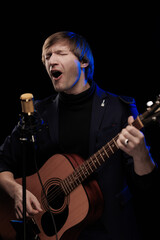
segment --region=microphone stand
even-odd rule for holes
[[[20,96],[21,101],[22,111],[24,114],[24,118],[21,119],[21,134],[20,139],[22,146],[22,153],[23,167],[22,172],[23,176],[22,177],[23,195],[23,240],[28,240],[27,238],[26,219],[26,169],[27,151],[27,142],[35,142],[33,133],[32,132],[32,128],[30,122],[31,116],[34,111],[33,100],[33,95],[31,94],[24,94]],[[27,119],[25,122],[25,118]]]
[[[22,154],[23,166],[22,170],[23,178],[22,176],[23,194],[23,240],[27,240],[32,240],[29,231],[28,232],[28,239],[27,238],[27,230],[26,225],[27,221],[26,216],[26,172],[27,152],[27,144],[32,142],[34,145],[34,152],[35,150],[35,144],[36,134],[37,132],[42,130],[42,128],[46,126],[45,125],[43,120],[35,110],[34,112],[33,95],[29,93],[25,93],[27,94],[22,94],[20,98],[21,99],[22,113],[22,117],[19,124],[20,130],[20,141],[22,145]],[[38,239],[36,235],[35,237],[37,238],[33,238],[33,235],[32,237],[33,239]],[[20,240],[22,240],[21,237]]]
[[[28,142],[32,142],[35,143],[35,139],[33,134],[31,137],[31,139],[26,137],[27,136],[23,135],[23,128],[22,131],[22,136],[20,138],[22,149],[22,159],[23,163],[22,174],[22,190],[23,196],[22,194],[23,202],[23,240],[29,240],[31,239],[27,238],[27,226],[26,209],[26,170],[27,154],[27,144]]]
[[[23,240],[26,240],[27,239],[26,236],[27,238],[26,233],[26,146],[27,138],[23,137],[20,138],[22,149],[22,156],[23,154],[22,158],[23,164],[22,175],[23,173],[22,178],[23,194]]]

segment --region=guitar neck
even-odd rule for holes
[[[71,192],[80,184],[86,179],[94,172],[103,164],[105,163],[107,159],[111,157],[111,155],[115,153],[118,149],[118,146],[116,142],[118,138],[119,134],[116,136],[109,142],[105,145],[93,155],[82,164],[74,170],[72,174],[71,174],[61,182],[62,186],[65,191],[66,195],[67,195]]]
[[[94,172],[106,162],[106,160],[110,158],[119,148],[117,144],[117,140],[119,136],[119,134],[118,133],[115,137],[94,154],[82,164],[74,170],[72,174],[71,174],[66,178],[62,181],[62,188],[66,190],[65,191],[66,195],[67,195],[71,192],[80,184],[86,179]],[[141,129],[143,126],[142,121],[141,123],[140,117],[137,117],[132,124],[134,126],[138,129]]]

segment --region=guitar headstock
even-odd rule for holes
[[[139,116],[140,121],[142,122],[143,126],[146,126],[152,123],[153,122],[159,122],[160,124],[160,95],[159,95],[154,103],[151,101],[150,100],[147,104],[147,109],[144,113]]]

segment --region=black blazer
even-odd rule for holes
[[[105,204],[103,214],[99,221],[95,225],[90,233],[86,231],[87,240],[91,239],[93,240],[99,237],[96,233],[96,225],[103,229],[104,233],[102,238],[107,239],[106,236],[110,235],[112,240],[137,240],[139,239],[136,221],[133,209],[132,200],[132,194],[128,186],[128,181],[134,189],[135,185],[135,177],[132,166],[133,162],[132,158],[123,153],[123,152],[119,150],[95,173],[95,177],[98,182],[104,197]],[[127,119],[130,114],[136,117],[138,113],[134,99],[127,97],[121,97],[105,91],[96,86],[96,90],[94,94],[92,109],[91,125],[90,130],[89,157],[93,154],[121,131],[121,129],[127,125]],[[38,163],[40,168],[46,160],[54,154],[60,151],[58,144],[58,107],[59,95],[56,95],[35,103],[35,108],[38,113],[45,123],[37,134],[37,139],[36,143]],[[16,177],[20,177],[22,174],[22,163],[19,139],[20,133],[20,126],[16,126],[11,135],[7,137],[4,143],[0,148],[0,171],[12,171]],[[29,151],[30,155],[28,165],[27,174],[34,172],[34,168],[31,148]],[[85,237],[80,238],[85,240]]]
[[[111,235],[114,240],[128,240],[133,239],[137,240],[139,239],[135,216],[133,211],[132,196],[127,184],[127,177],[128,171],[126,165],[131,170],[132,158],[119,151],[111,157],[105,165],[98,169],[95,175],[104,196],[105,205],[103,214],[100,220],[101,224],[107,233]],[[138,112],[133,98],[122,96],[118,96],[105,91],[96,86],[96,89],[93,100],[90,132],[89,153],[90,157],[93,154],[121,131],[121,129],[127,125],[127,119],[129,115],[137,116]],[[38,111],[41,112],[43,117],[48,124],[52,142],[55,147],[55,152],[58,152],[58,101],[59,97],[57,94],[56,98],[44,100],[43,106],[38,102],[37,107]],[[91,233],[86,232],[86,239],[96,239],[99,237],[99,233],[95,234],[95,225],[92,229]],[[134,178],[133,176],[129,179],[133,180],[133,186],[134,184]],[[85,239],[85,233],[81,239]],[[107,235],[104,232],[104,237]]]

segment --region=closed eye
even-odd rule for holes
[[[68,55],[68,52],[65,52],[61,50],[57,50],[55,53],[59,55]]]
[[[51,55],[52,54],[48,54],[46,55],[45,56],[46,61],[47,60],[50,59]]]
[[[53,53],[47,53],[45,56],[45,60],[49,60],[51,58],[52,54],[55,55],[53,54],[64,56],[64,55],[68,55],[70,53],[67,51],[58,50]]]

